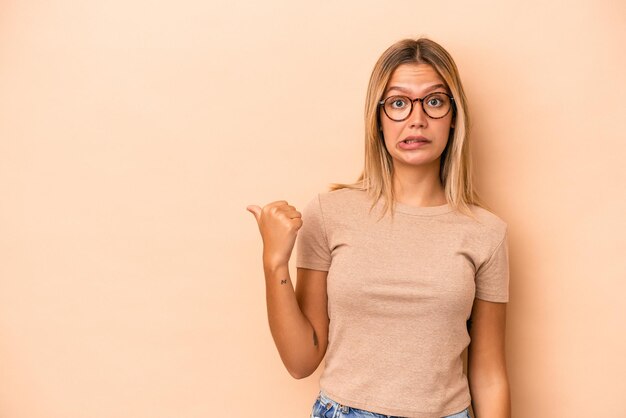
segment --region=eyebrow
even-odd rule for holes
[[[392,90],[397,90],[406,93],[410,93],[412,92],[408,89],[400,86],[391,86],[386,90],[385,95],[389,93]],[[443,84],[439,83],[428,87],[424,92],[428,92],[428,91],[437,89],[438,88],[442,88],[447,89],[447,87]]]

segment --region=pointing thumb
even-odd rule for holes
[[[258,222],[261,210],[261,209],[259,206],[255,205],[250,205],[245,208],[254,215],[257,222]]]

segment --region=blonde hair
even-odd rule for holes
[[[441,155],[441,160],[439,177],[445,191],[447,202],[456,210],[476,219],[468,205],[472,204],[488,209],[481,200],[473,186],[469,136],[470,122],[466,97],[462,85],[458,70],[450,54],[439,44],[429,39],[422,37],[416,40],[410,39],[400,40],[388,48],[377,61],[372,72],[368,86],[365,107],[365,159],[363,171],[355,183],[331,183],[330,191],[346,188],[366,191],[373,201],[370,212],[382,196],[385,200],[382,217],[386,212],[390,212],[393,220],[395,204],[392,180],[393,161],[384,144],[381,131],[379,103],[393,72],[399,65],[409,63],[430,65],[444,81],[454,99],[454,112],[455,127],[450,129],[450,134],[447,145]]]

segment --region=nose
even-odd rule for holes
[[[425,112],[421,104],[421,99],[416,99],[413,103],[413,107],[410,114],[408,119],[411,126],[417,125],[418,126],[426,126],[427,124],[428,117]]]

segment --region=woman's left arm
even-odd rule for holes
[[[472,407],[475,418],[511,418],[511,403],[505,356],[505,341],[506,303],[491,302],[475,298],[473,306],[469,331],[471,342],[468,348],[468,378],[472,400]]]

